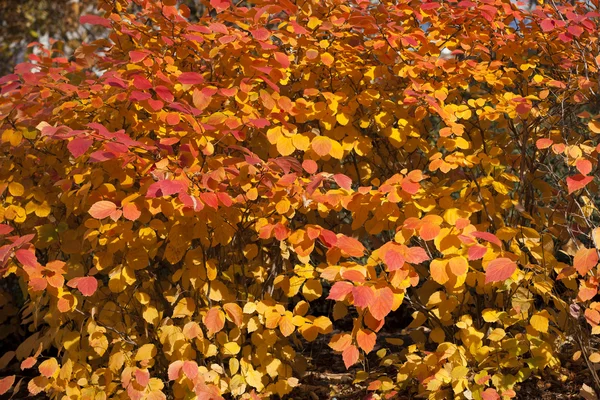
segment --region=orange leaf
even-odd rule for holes
[[[356,340],[359,347],[367,353],[371,352],[375,346],[376,340],[377,335],[373,332],[366,331],[365,329],[360,329],[356,335]]]
[[[338,236],[336,246],[344,252],[350,256],[355,257],[362,257],[364,253],[365,249],[361,242],[356,239],[340,234]]]
[[[329,343],[329,347],[336,351],[343,351],[349,347],[351,345],[352,341],[352,337],[348,334],[344,333],[339,333],[341,334],[335,334],[331,339]]]
[[[592,163],[588,160],[581,158],[576,161],[576,167],[579,172],[584,175],[588,175],[592,170]]]
[[[359,356],[359,352],[355,345],[351,345],[343,351],[342,355],[344,362],[345,365],[347,369],[358,361]]]
[[[128,203],[123,206],[123,216],[127,219],[131,221],[135,221],[136,220],[141,216],[141,212],[136,205],[136,204],[132,203]]]
[[[102,200],[104,201],[99,201],[92,205],[88,211],[91,216],[96,219],[103,219],[110,216],[114,212],[116,211],[117,207],[112,201],[106,201]]]
[[[496,282],[505,280],[509,278],[514,273],[517,268],[517,264],[509,258],[500,258],[492,260],[488,265],[485,272],[486,276],[485,283]]]
[[[536,141],[536,147],[541,150],[549,147],[552,146],[554,140],[546,138],[541,138]]]
[[[374,293],[373,289],[369,286],[356,286],[352,288],[352,292],[354,300],[353,304],[357,307],[365,308],[369,306],[374,298]]]
[[[224,309],[227,315],[235,324],[235,325],[239,327],[242,324],[243,320],[243,313],[242,309],[238,304],[234,303],[228,303],[223,305],[223,309]]]
[[[468,268],[468,264],[466,259],[465,258],[461,256],[457,256],[450,259],[448,263],[449,268],[452,273],[456,276],[461,276],[467,273]]]
[[[323,157],[329,154],[332,148],[331,140],[327,137],[323,136],[316,136],[312,141],[311,146],[315,153],[322,157]]]
[[[208,311],[203,320],[204,323],[208,330],[209,334],[213,334],[222,330],[225,324],[225,315],[222,310],[218,307],[213,307]]]
[[[432,279],[439,284],[444,285],[449,279],[446,270],[447,261],[444,261],[435,259],[430,264],[430,274]]]
[[[385,287],[375,291],[373,298],[369,305],[369,310],[372,316],[378,320],[382,320],[391,312],[393,305],[394,298],[394,294],[390,288]]]
[[[573,266],[575,267],[579,274],[583,276],[587,274],[589,270],[596,266],[598,263],[598,258],[597,249],[592,249],[582,248],[577,251],[574,257]]]

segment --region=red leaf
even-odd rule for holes
[[[581,174],[576,175],[572,176],[566,178],[567,185],[568,189],[568,193],[570,194],[585,187],[589,183],[593,180],[593,176],[585,176]]]
[[[314,174],[317,172],[318,168],[318,166],[316,162],[312,160],[304,160],[302,164],[303,169],[308,173],[310,174]]]
[[[68,149],[75,158],[76,158],[86,153],[86,152],[90,147],[93,143],[93,139],[83,138],[75,138],[68,143],[67,146]]]
[[[502,247],[502,243],[498,238],[497,236],[489,232],[476,232],[478,231],[470,233],[475,237],[486,241],[487,241],[496,245],[500,247]]]
[[[352,292],[354,299],[353,304],[357,307],[365,308],[370,305],[374,298],[374,293],[373,289],[369,286],[356,286],[352,288]]]
[[[345,349],[342,354],[343,359],[345,365],[347,369],[358,361],[359,356],[359,352],[355,345],[351,345]]]
[[[15,375],[10,375],[12,376],[7,376],[1,379],[0,380],[0,395],[3,395],[8,392],[14,383],[15,379]]]
[[[202,75],[198,73],[194,72],[185,72],[178,76],[178,78],[179,82],[183,84],[199,84],[203,83],[204,79]]]
[[[486,276],[485,283],[496,282],[503,281],[509,278],[514,273],[517,268],[517,264],[509,258],[500,258],[492,260],[488,265],[485,272]]]
[[[168,368],[168,376],[169,380],[175,380],[179,378],[182,367],[184,363],[182,360],[177,360],[170,364]]]
[[[403,255],[396,249],[393,247],[391,247],[385,252],[384,259],[389,271],[394,271],[402,268],[405,262]]]
[[[4,235],[10,233],[14,230],[14,228],[8,225],[4,224],[0,224],[0,235]]]
[[[15,252],[15,255],[18,261],[25,266],[30,267],[34,267],[40,265],[33,251],[24,249],[20,249]]]
[[[578,25],[570,25],[567,29],[567,31],[571,34],[576,37],[580,37],[584,32],[584,28]]]
[[[352,292],[354,286],[348,282],[343,281],[337,282],[331,287],[329,294],[327,298],[328,299],[339,301],[344,300],[347,295]]]
[[[356,239],[346,236],[342,234],[339,234],[336,246],[351,257],[362,257],[364,253],[365,249],[361,242]]]
[[[579,274],[583,276],[587,274],[589,270],[590,270],[598,264],[598,255],[596,249],[581,248],[577,252],[574,257],[573,266],[575,267]]]
[[[96,278],[91,276],[83,277],[78,279],[77,286],[78,290],[85,296],[90,296],[94,294],[98,286],[98,282]]]
[[[111,215],[117,209],[116,205],[112,202],[103,200],[104,201],[99,201],[92,205],[88,211],[91,216],[96,219],[103,219]]]
[[[483,258],[487,251],[487,247],[482,245],[477,244],[470,247],[469,246],[468,255],[468,259],[472,261],[473,260],[477,260]]]
[[[588,175],[592,170],[592,163],[588,160],[580,158],[576,162],[576,167],[579,172],[584,175]]]
[[[20,366],[21,370],[29,369],[35,365],[37,361],[37,358],[35,357],[28,357],[27,359],[23,360]]]
[[[496,390],[492,388],[488,388],[480,395],[482,396],[482,400],[498,400],[501,398],[500,397]]]
[[[110,28],[111,24],[109,20],[105,18],[95,15],[84,15],[80,17],[79,22],[82,24],[87,24],[105,26],[103,27]]]
[[[134,373],[135,377],[137,383],[145,388],[148,384],[150,379],[150,375],[148,371],[146,370],[136,369]]]
[[[423,248],[417,247],[410,247],[412,248],[407,248],[405,252],[405,260],[410,263],[414,264],[418,264],[423,262],[429,260],[429,257]]]
[[[132,63],[137,63],[143,61],[150,53],[146,51],[133,50],[129,52],[129,56]],[[144,87],[135,86],[139,89],[144,89]],[[136,79],[137,77],[138,76],[134,77],[134,83],[136,83]]]
[[[165,179],[154,183],[150,185],[147,192],[146,197],[152,198],[169,196],[183,192],[187,191],[187,183],[183,181],[179,180],[173,180]]]
[[[210,0],[210,3],[212,7],[216,9],[217,12],[221,12],[229,8],[230,4],[230,0]]]
[[[550,19],[547,19],[543,21],[540,24],[541,27],[544,32],[549,32],[555,29],[555,21]]]
[[[335,182],[342,188],[347,190],[351,190],[352,180],[352,179],[342,174],[335,174],[333,177]]]
[[[216,210],[218,207],[218,198],[216,194],[211,192],[201,192],[199,196],[202,201],[208,206]]]
[[[394,295],[391,289],[387,287],[385,287],[375,291],[373,298],[369,305],[369,310],[372,316],[378,320],[382,320],[391,312],[393,305]]]
[[[196,362],[194,361],[185,361],[183,364],[182,370],[187,377],[192,380],[198,375],[198,366]]]
[[[376,340],[377,336],[374,332],[370,332],[364,329],[360,329],[356,335],[356,340],[358,345],[361,349],[367,353],[371,352],[376,344]]]

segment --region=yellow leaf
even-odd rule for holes
[[[322,286],[319,280],[313,279],[308,279],[304,284],[302,288],[302,293],[306,300],[310,302],[315,300],[321,297],[323,290]]]
[[[548,332],[549,325],[549,321],[547,315],[544,315],[544,312],[533,315],[530,320],[530,324],[534,327],[533,328],[539,332],[546,333]],[[546,314],[548,312],[544,310]]]
[[[260,392],[264,389],[264,385],[262,381],[263,374],[255,370],[251,367],[250,367],[245,376],[245,377],[247,384],[253,387],[258,391]]]
[[[138,349],[135,356],[135,360],[138,361],[149,360],[156,356],[157,352],[156,348],[154,344],[145,344]]]
[[[309,148],[310,144],[310,142],[309,138],[301,134],[294,134],[292,137],[292,141],[293,145],[296,149],[301,151],[305,151]]]
[[[240,347],[238,343],[234,342],[227,342],[223,347],[222,351],[225,356],[230,356],[238,354],[241,348]]]
[[[278,138],[276,146],[279,153],[283,156],[287,156],[293,153],[296,149],[293,143],[292,139],[284,136],[282,136]]]
[[[24,193],[24,186],[21,184],[17,182],[11,182],[8,186],[9,191],[12,196],[19,197],[23,195]]]
[[[193,298],[188,297],[180,300],[175,307],[173,313],[172,318],[181,318],[191,316],[193,315],[196,306]]]

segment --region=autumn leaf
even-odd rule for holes
[[[209,332],[209,334],[213,334],[220,331],[224,328],[225,322],[225,315],[222,310],[218,307],[212,307],[207,313],[203,319],[203,322],[207,328]]]
[[[88,212],[93,218],[98,219],[103,219],[108,217],[112,215],[117,209],[116,205],[112,202],[103,200],[95,203],[91,206]]]
[[[369,302],[368,307],[370,312],[373,317],[379,320],[383,320],[391,311],[393,306],[394,295],[391,289],[387,287],[383,287],[375,290],[371,300]],[[355,297],[355,306],[356,304],[356,295]]]
[[[571,194],[587,186],[590,182],[594,181],[592,176],[585,176],[581,174],[576,175],[567,177],[566,180],[568,189],[568,193]]]
[[[376,340],[377,335],[373,332],[368,331],[364,329],[361,329],[357,332],[356,337],[357,343],[360,348],[367,353],[371,352],[375,346]]]
[[[577,271],[580,275],[584,276],[594,267],[598,264],[598,253],[596,249],[580,248],[575,255],[573,261],[573,265]]]
[[[6,376],[0,379],[0,395],[3,395],[9,391],[14,383],[15,379],[15,375],[9,375],[11,376]]]
[[[511,277],[517,268],[517,264],[509,258],[502,257],[493,260],[487,265],[485,273],[486,277],[485,279],[485,283],[490,283],[502,281],[506,280]]]
[[[352,345],[351,345],[345,349],[342,353],[343,360],[346,368],[348,369],[358,361],[359,356],[359,352],[356,346]]]

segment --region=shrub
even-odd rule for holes
[[[589,365],[600,360],[588,342],[590,335],[599,333],[597,193],[598,137],[598,13],[589,1],[526,5],[500,0],[426,2],[410,0],[209,1],[196,10],[201,19],[190,23],[188,7],[171,0],[104,0],[101,16],[83,16],[80,23],[106,27],[108,38],[82,45],[70,60],[47,48],[0,80],[1,210],[2,338],[20,340],[1,360],[0,394],[13,389],[20,376],[31,394],[44,392],[52,398],[212,399],[286,396],[310,366],[299,350],[322,335],[350,368],[375,352],[381,366],[357,375],[375,395],[390,398],[404,390],[437,400],[452,397],[489,400],[515,397],[519,383],[558,371],[560,346],[571,340]],[[391,312],[404,309],[413,315],[407,329],[386,326],[395,335],[377,338]],[[324,301],[334,306],[326,316],[316,311]],[[350,331],[333,330],[350,321]]]

